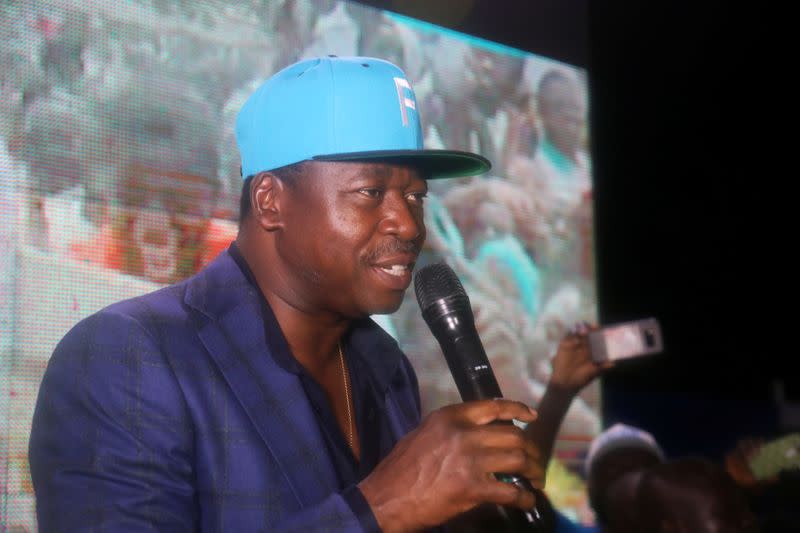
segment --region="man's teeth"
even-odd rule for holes
[[[390,268],[380,267],[383,271],[388,273],[392,275],[399,276],[404,274],[407,270],[407,265],[394,265]]]

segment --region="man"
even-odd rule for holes
[[[537,97],[537,109],[542,123],[543,137],[540,148],[544,160],[553,174],[553,179],[572,180],[578,181],[571,187],[585,186],[589,171],[584,145],[586,111],[586,100],[581,83],[571,74],[566,71],[553,69],[545,73],[538,84]]]
[[[586,280],[592,279],[591,206],[591,173],[590,162],[585,146],[587,102],[583,85],[572,72],[560,69],[552,69],[543,74],[537,86],[536,104],[541,130],[541,138],[533,158],[517,156],[509,163],[508,179],[523,189],[526,195],[536,199],[536,215],[547,222],[547,226],[527,235],[534,257],[552,279],[572,279],[576,276]]]
[[[514,115],[519,113],[525,97],[517,92],[522,83],[524,63],[520,57],[502,55],[489,50],[456,43],[448,43],[448,54],[432,54],[431,59],[434,89],[424,103],[424,109],[430,109],[436,118],[430,125],[437,138],[445,145],[470,146],[474,144],[496,164],[495,175],[506,175],[505,162],[495,141],[504,134],[492,130],[489,125],[490,120],[503,113]]]
[[[117,530],[208,531],[410,531],[434,527],[483,502],[531,509],[534,495],[493,478],[492,472],[517,472],[541,486],[535,446],[515,425],[489,424],[496,420],[533,421],[537,415],[524,404],[498,399],[444,407],[420,421],[419,394],[413,369],[393,339],[368,318],[370,314],[392,312],[399,307],[425,235],[422,204],[429,178],[480,174],[489,168],[488,160],[471,153],[424,150],[414,94],[401,69],[378,59],[328,57],[301,61],[274,75],[249,98],[238,115],[236,133],[245,181],[239,234],[234,244],[195,277],[151,294],[116,304],[79,323],[56,348],[41,386],[30,442],[30,459],[40,528],[45,531]]]

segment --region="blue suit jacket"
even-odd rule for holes
[[[269,354],[258,294],[226,251],[202,272],[183,282],[135,299],[119,302],[81,321],[59,343],[48,365],[37,401],[30,443],[30,466],[37,499],[37,515],[41,531],[325,531],[360,531],[362,525],[339,492],[337,476],[320,428],[297,375],[284,371]],[[408,361],[388,334],[375,341],[375,332],[370,328],[357,348],[373,357],[395,358],[385,386],[385,413],[396,440],[420,423],[418,384]],[[350,342],[358,344],[355,331]]]

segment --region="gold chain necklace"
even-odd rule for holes
[[[345,390],[346,408],[348,429],[347,436],[349,448],[354,449],[353,434],[353,428],[351,408],[351,398],[348,374],[346,370],[343,352],[340,341],[338,344],[338,352]]]

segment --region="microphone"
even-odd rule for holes
[[[416,273],[414,282],[416,297],[426,323],[439,343],[457,387],[463,401],[503,398],[502,394],[476,329],[470,301],[459,279],[450,266],[443,262],[425,265]],[[527,524],[527,531],[539,530],[543,519],[535,506],[530,512],[498,506],[502,514],[517,524],[521,521]],[[496,473],[495,478],[534,493],[538,501],[544,501],[544,496],[532,486],[527,478],[515,474]],[[513,424],[509,421],[498,421],[494,423]]]

